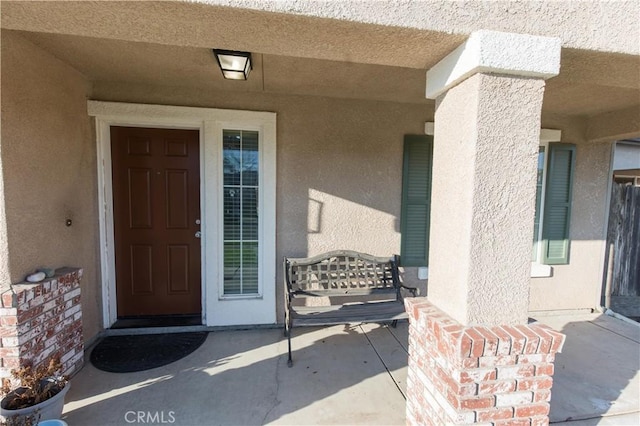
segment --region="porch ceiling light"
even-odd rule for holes
[[[234,51],[217,49],[212,49],[225,79],[240,80],[247,80],[249,74],[252,69],[251,52]]]

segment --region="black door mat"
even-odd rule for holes
[[[209,332],[190,332],[188,333],[174,333],[116,336],[109,336],[100,341],[93,350],[90,357],[91,363],[98,369],[109,372],[120,373],[142,371],[166,365],[183,358],[194,351],[203,344]]]
[[[147,327],[164,327],[191,326],[202,325],[202,319],[200,315],[172,315],[168,316],[151,316],[129,317],[118,318],[118,319],[111,327],[111,329],[144,328]]]

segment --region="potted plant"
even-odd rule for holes
[[[34,369],[29,364],[11,372],[20,386],[12,390],[9,380],[3,380],[2,392],[4,396],[0,402],[0,413],[7,425],[22,425],[26,426],[35,425],[40,421],[60,418],[63,410],[64,398],[70,386],[67,378],[57,374],[62,368],[59,357],[53,357],[48,364],[43,364]]]

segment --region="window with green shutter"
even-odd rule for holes
[[[534,223],[533,250],[532,251],[532,262],[538,262],[542,251],[542,228],[541,224],[544,186],[546,174],[545,170],[546,160],[546,154],[547,146],[545,145],[539,147],[536,186],[536,199]]]
[[[404,150],[401,217],[401,266],[428,266],[428,255],[431,187],[433,143],[433,137],[428,135],[406,135],[404,141]]]
[[[548,153],[547,176],[544,197],[544,205],[542,225],[543,252],[542,262],[549,265],[560,264],[567,264],[569,260],[569,241],[572,190],[576,150],[575,145],[562,143],[550,143]]]

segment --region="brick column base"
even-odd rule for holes
[[[425,298],[406,298],[405,305],[410,318],[409,339],[409,367],[407,383],[407,425],[476,424],[481,423],[497,425],[545,425],[549,422],[548,418],[555,354],[560,351],[566,337],[544,325],[537,324],[487,327],[477,326],[463,326],[441,311]]]
[[[82,326],[81,293],[80,282],[83,270],[74,268],[63,268],[56,270],[55,276],[38,283],[25,283],[13,284],[11,288],[0,295],[2,306],[0,310],[0,380],[11,380],[11,371],[29,363],[35,368],[40,365],[47,364],[52,357],[59,356],[62,364],[62,374],[71,375],[82,366],[84,352]]]

